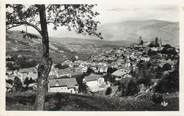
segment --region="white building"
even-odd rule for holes
[[[49,81],[48,88],[48,92],[60,92],[67,93],[71,93],[73,94],[78,93],[78,85],[75,78],[60,78],[56,79],[50,79]]]
[[[108,85],[104,80],[104,78],[99,75],[94,74],[90,74],[90,75],[85,77],[83,81],[84,81],[84,84],[85,82],[88,87],[89,91],[94,92],[107,90],[105,89],[110,86],[109,82]]]
[[[23,83],[26,78],[33,78],[31,79],[36,80],[38,76],[37,69],[34,67],[30,67],[32,68],[26,68],[20,69],[17,71],[16,69],[14,72],[14,76],[17,76]]]
[[[126,74],[128,73],[127,70],[118,70],[112,73],[113,78],[114,77],[116,81],[118,81],[125,77]]]

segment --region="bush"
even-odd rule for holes
[[[12,85],[13,85],[13,81],[11,79],[7,79],[6,82]]]
[[[83,74],[76,77],[77,84],[79,85],[78,92],[79,90],[79,94],[80,92],[83,93],[87,93],[87,86],[83,81],[84,77],[85,79],[85,74]]]
[[[55,68],[61,69],[65,69],[69,67],[68,65],[62,65],[58,63],[58,64],[55,65]]]
[[[137,73],[137,79],[136,80],[138,85],[141,84],[143,84],[147,86],[151,84],[151,79],[152,77],[151,72],[152,74],[151,70],[147,69],[139,69]]]
[[[13,81],[14,85],[15,91],[21,91],[22,89],[22,83],[20,79],[16,76],[14,79],[14,83]]]
[[[162,70],[162,71],[166,71],[171,70],[171,65],[168,63],[167,63],[163,65]]]
[[[168,44],[167,44],[165,45],[164,46],[164,47],[161,52],[161,53],[169,55],[177,55],[177,53],[175,49],[175,48]]]
[[[110,95],[112,92],[112,88],[110,87],[109,86],[106,90],[105,95]]]
[[[148,51],[148,55],[151,56],[157,55],[157,52],[150,49]]]
[[[121,90],[121,96],[130,96],[134,95],[138,93],[138,88],[135,80],[131,78],[129,79],[124,79],[120,81],[118,89],[119,89],[120,92]]]
[[[114,83],[115,81],[115,80],[111,74],[109,73],[107,73],[107,74],[103,76],[103,77],[106,83],[108,80],[109,82]]]
[[[151,97],[152,99],[151,100],[156,104],[161,104],[162,101],[164,101],[163,96],[160,94],[155,93],[155,95],[154,93]]]
[[[163,75],[163,76],[162,80],[160,80],[155,88],[155,91],[160,93],[173,92],[179,91],[179,72],[176,70],[166,75]]]

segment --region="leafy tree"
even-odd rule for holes
[[[25,86],[26,84],[26,88],[28,88],[29,82],[29,78],[27,76],[25,80],[24,81]]]
[[[160,80],[155,88],[155,91],[161,93],[170,92],[174,92],[179,91],[179,63],[178,61],[175,67],[174,71],[166,73],[167,74],[163,73],[162,76],[161,80]]]
[[[94,17],[95,17],[100,14],[99,13],[93,11],[93,7],[96,5],[80,4],[61,4],[63,5],[54,4],[50,5],[38,4],[26,6],[21,4],[7,4],[6,7],[6,26],[7,30],[12,28],[15,27],[23,25],[29,26],[35,29],[41,35],[42,43],[42,57],[40,63],[38,67],[38,85],[36,101],[36,110],[43,110],[44,106],[45,96],[47,91],[48,75],[50,71],[52,63],[52,59],[49,56],[49,37],[47,27],[48,24],[53,24],[53,29],[57,30],[56,29],[61,26],[66,26],[69,31],[73,29],[74,30],[78,33],[92,35],[96,36],[102,39],[101,35],[102,34],[97,32],[97,26],[99,23],[99,21],[96,21]]]
[[[110,87],[108,87],[105,92],[105,95],[110,95],[112,92],[112,88]]]
[[[167,45],[164,45],[164,47],[161,52],[161,53],[166,54],[170,56],[171,55],[177,55],[176,49],[170,45],[169,44],[165,44]]]
[[[121,96],[130,96],[134,95],[138,93],[138,89],[135,79],[131,78],[126,78],[128,79],[122,79],[118,84],[118,90],[121,91]]]
[[[13,85],[13,80],[9,79],[7,79],[6,82],[12,85]]]
[[[156,37],[155,40],[155,47],[159,47],[160,45],[158,39],[158,37]]]
[[[33,77],[30,77],[29,81],[29,85],[30,84],[35,82],[36,81],[31,78]]]
[[[16,76],[14,79],[13,83],[14,83],[15,92],[16,91],[21,91],[22,87],[22,83],[20,79]]]
[[[142,36],[140,36],[139,39],[139,45],[143,45],[144,43],[143,38],[142,40]]]
[[[76,80],[79,86],[78,90],[79,89],[78,91],[82,93],[87,93],[87,87],[86,83],[83,82],[84,77],[85,79],[85,74],[83,72],[83,74],[76,77]]]
[[[167,63],[163,65],[162,70],[162,71],[166,71],[171,70],[171,65],[168,63]]]

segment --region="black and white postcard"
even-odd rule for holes
[[[182,26],[184,19],[183,17],[184,7],[181,0],[177,0],[171,1],[167,0],[157,0],[153,1],[149,0],[110,0],[106,1],[104,0],[84,2],[70,2],[62,3],[62,1],[32,2],[2,2],[1,7],[1,52],[2,63],[1,72],[1,77],[2,103],[3,115],[16,111],[31,111],[35,112],[40,111],[48,111],[48,114],[56,112],[62,115],[63,111],[75,111],[76,114],[79,111],[98,113],[95,111],[107,111],[111,113],[115,111],[119,113],[136,112],[148,112],[158,111],[161,113],[172,111],[176,112],[180,116],[182,109],[183,84],[182,65],[182,41],[183,37]]]

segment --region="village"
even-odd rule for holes
[[[133,44],[128,47],[123,47],[108,49],[104,49],[101,53],[97,55],[91,56],[89,60],[85,61],[79,60],[77,55],[75,57],[75,61],[67,60],[59,64],[53,64],[51,70],[49,74],[48,85],[48,93],[57,92],[61,92],[75,94],[93,94],[95,93],[104,95],[117,96],[118,90],[120,93],[118,96],[126,95],[124,96],[133,95],[130,90],[125,91],[126,87],[125,86],[123,90],[122,83],[124,86],[127,80],[136,80],[136,89],[136,90],[132,92],[137,94],[143,92],[152,90],[158,84],[161,79],[162,74],[159,75],[159,73],[168,72],[166,73],[172,72],[176,69],[179,57],[179,49],[174,48],[167,44],[163,46],[161,41],[158,41],[158,38],[151,42],[144,42],[140,36],[140,42]],[[23,91],[30,90],[37,91],[37,69],[38,65],[34,67],[24,68],[17,70],[7,70],[6,75],[6,90],[10,93],[16,91]],[[136,75],[137,71],[140,71],[142,65],[149,65],[149,68],[143,70],[151,70],[149,77],[143,77],[139,74]],[[149,83],[143,81],[150,79]],[[10,60],[12,56],[8,56]],[[160,67],[161,71],[157,71]],[[138,82],[138,89],[137,87]]]

